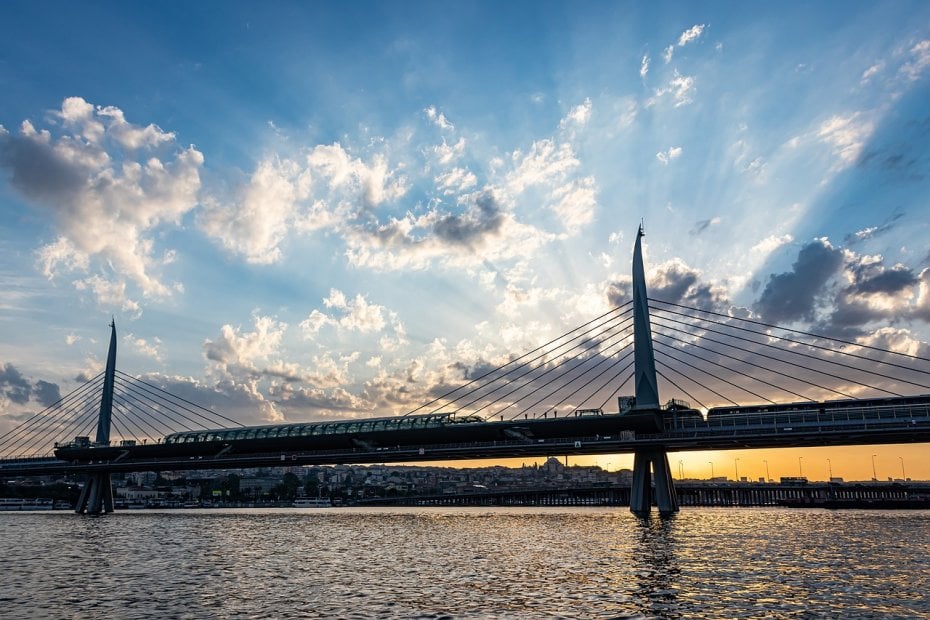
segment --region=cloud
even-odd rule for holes
[[[437,186],[446,195],[460,194],[466,192],[475,188],[477,184],[477,178],[475,174],[464,168],[460,168],[456,167],[443,173],[436,177],[435,181]]]
[[[249,370],[257,370],[257,363],[268,359],[278,352],[287,325],[270,317],[256,314],[253,318],[255,330],[251,332],[243,332],[241,328],[226,324],[222,326],[219,337],[215,340],[205,339],[203,346],[204,355],[207,359],[217,363],[222,368],[239,367]]]
[[[674,102],[674,107],[680,107],[688,104],[692,102],[692,92],[694,91],[695,81],[692,76],[686,76],[682,75],[676,70],[666,86],[655,90],[653,97],[646,101],[646,106],[650,107],[656,104],[659,100],[667,95],[671,96]]]
[[[907,81],[912,82],[919,79],[924,71],[930,64],[930,40],[925,39],[914,45],[910,50],[910,56],[908,60],[900,69],[900,73]]]
[[[681,34],[677,43],[678,47],[682,47],[689,43],[697,40],[702,34],[705,28],[705,24],[698,24],[700,25],[695,25]]]
[[[438,163],[442,165],[447,165],[451,163],[455,160],[461,157],[464,152],[466,144],[465,138],[460,138],[455,144],[450,146],[443,140],[441,144],[432,148],[432,150],[436,157]]]
[[[644,80],[648,73],[650,64],[650,59],[648,54],[644,54],[641,61],[641,65],[639,74]]]
[[[705,28],[705,24],[698,24],[700,25],[695,25],[681,33],[677,42],[677,47],[680,48],[699,39]],[[671,44],[664,51],[663,57],[666,64],[671,62],[676,46],[676,44]]]
[[[794,237],[790,234],[786,234],[779,236],[775,235],[771,235],[763,239],[754,245],[750,250],[751,252],[763,255],[767,255],[782,246],[790,243],[794,241]]]
[[[16,405],[24,405],[35,399],[42,407],[48,407],[61,399],[59,385],[42,380],[38,380],[34,383],[28,379],[11,363],[0,364],[0,394],[6,400]],[[0,410],[5,410],[7,406],[1,406]]]
[[[593,177],[583,177],[553,190],[551,197],[554,201],[550,207],[569,234],[573,234],[593,220],[597,204],[597,187]]]
[[[867,227],[847,236],[843,241],[848,245],[853,245],[876,237],[884,234],[894,228],[899,220],[904,217],[905,213],[901,211],[897,211],[885,219],[880,225]]]
[[[590,98],[586,98],[583,103],[573,107],[565,118],[561,121],[560,126],[564,128],[570,125],[583,126],[587,124],[591,117],[592,111],[592,102]]]
[[[720,287],[701,281],[701,272],[688,266],[679,259],[673,259],[650,270],[647,283],[650,298],[705,309],[713,309],[719,311],[725,311],[728,306],[724,290]]]
[[[873,122],[863,119],[859,112],[844,116],[836,115],[821,124],[817,131],[818,137],[825,143],[833,147],[833,151],[840,161],[840,167],[851,165],[857,161],[864,147],[865,143],[875,130]]]
[[[449,131],[454,130],[454,125],[450,122],[448,120],[443,113],[439,112],[435,106],[430,106],[425,111],[428,119],[438,127],[443,130]]]
[[[863,84],[867,83],[875,76],[883,70],[885,66],[885,62],[879,62],[869,67],[869,68],[864,71],[860,79]]]
[[[714,217],[709,219],[703,220],[696,222],[693,228],[689,232],[690,235],[695,236],[699,235],[712,226],[715,226],[720,224],[722,220],[720,217]]]
[[[323,300],[325,306],[336,311],[333,315],[327,315],[315,309],[299,326],[306,336],[311,336],[317,333],[326,325],[335,326],[345,330],[366,333],[381,332],[387,324],[385,315],[391,314],[382,306],[369,303],[363,295],[359,294],[352,300],[348,300],[343,292],[337,289],[331,289],[329,297]]]
[[[154,125],[140,126],[127,122],[120,110],[113,107],[96,107],[79,97],[65,99],[60,110],[52,115],[61,120],[55,136],[49,129],[38,130],[28,121],[23,122],[18,135],[0,131],[0,165],[9,172],[12,186],[35,205],[45,209],[59,238],[37,251],[44,274],[51,279],[68,272],[86,276],[74,281],[79,288],[93,292],[101,304],[114,303],[113,291],[132,283],[144,296],[159,297],[169,296],[175,287],[161,281],[158,270],[162,263],[155,253],[155,230],[164,225],[179,225],[182,217],[197,205],[203,155],[193,147],[178,149],[173,133],[163,131]],[[136,305],[124,293],[114,300],[123,307]],[[156,149],[170,148],[174,152],[157,154]]]
[[[669,162],[676,159],[681,156],[683,149],[680,147],[671,147],[665,151],[661,151],[656,154],[656,158],[664,165],[668,165]]]
[[[199,225],[206,234],[218,240],[226,249],[243,256],[247,262],[259,264],[271,264],[281,259],[280,245],[287,236],[296,215],[298,198],[307,198],[309,179],[295,162],[270,157],[260,162],[247,184],[240,192],[236,204],[223,205],[213,198],[206,201],[204,209],[198,218]]]
[[[130,333],[123,337],[124,341],[132,347],[134,351],[144,356],[162,362],[161,340],[156,337],[149,341],[145,339],[137,337]]]
[[[26,404],[29,400],[32,389],[31,383],[10,363],[6,363],[0,369],[0,387],[5,397],[14,403],[21,405]]]
[[[771,275],[753,309],[768,321],[778,324],[804,320],[810,321],[814,319],[818,299],[825,293],[824,287],[843,265],[843,252],[832,246],[825,237],[813,241],[801,248],[791,271]]]

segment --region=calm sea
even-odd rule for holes
[[[640,520],[623,509],[331,509],[128,511],[96,518],[63,513],[0,513],[0,616],[4,618],[623,618],[930,618],[930,511],[848,511],[686,508],[675,518]]]

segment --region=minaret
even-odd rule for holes
[[[634,319],[634,349],[635,409],[653,412],[661,421],[661,412],[649,315],[648,301],[642,256],[641,239],[645,234],[641,225],[635,242],[632,268]],[[631,491],[630,508],[632,512],[642,515],[650,513],[653,498],[661,514],[678,512],[679,508],[666,452],[663,446],[635,451],[634,456],[634,470]]]

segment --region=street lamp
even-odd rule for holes
[[[833,477],[832,472],[832,466],[831,461],[828,457],[827,459],[829,476],[830,481]]]
[[[771,479],[769,472],[769,467],[768,462],[767,460],[763,460],[764,463],[766,468],[766,482],[769,482]]]
[[[873,474],[872,481],[877,481],[877,477],[875,465],[875,459],[877,455],[873,454],[874,455],[871,455]]]
[[[802,467],[802,461],[803,457],[798,457],[799,467],[799,477],[803,478]]]
[[[741,459],[737,458],[734,458],[735,474],[735,482],[739,482],[738,461]]]
[[[680,460],[678,461],[679,467],[679,480],[683,480],[683,462],[684,461]]]
[[[713,462],[711,461],[707,462],[709,463],[711,471],[711,480],[713,480],[714,476],[714,469]]]
[[[899,456],[899,461],[901,462],[902,480],[905,481],[907,480],[905,473],[905,471],[903,457]]]

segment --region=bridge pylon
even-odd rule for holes
[[[640,225],[635,243],[632,268],[634,319],[634,367],[635,409],[655,411],[657,417],[661,415],[650,321],[641,245],[641,238],[645,235]],[[660,513],[665,514],[677,512],[679,508],[666,450],[662,447],[638,450],[634,454],[634,469],[630,503],[631,512],[638,514],[649,514],[654,499]]]
[[[81,514],[99,514],[113,511],[114,507],[111,478],[111,474],[108,470],[88,473],[74,512]],[[102,446],[109,444],[113,402],[117,345],[116,341],[115,320],[111,322],[111,335],[105,372],[95,440],[96,444]]]

